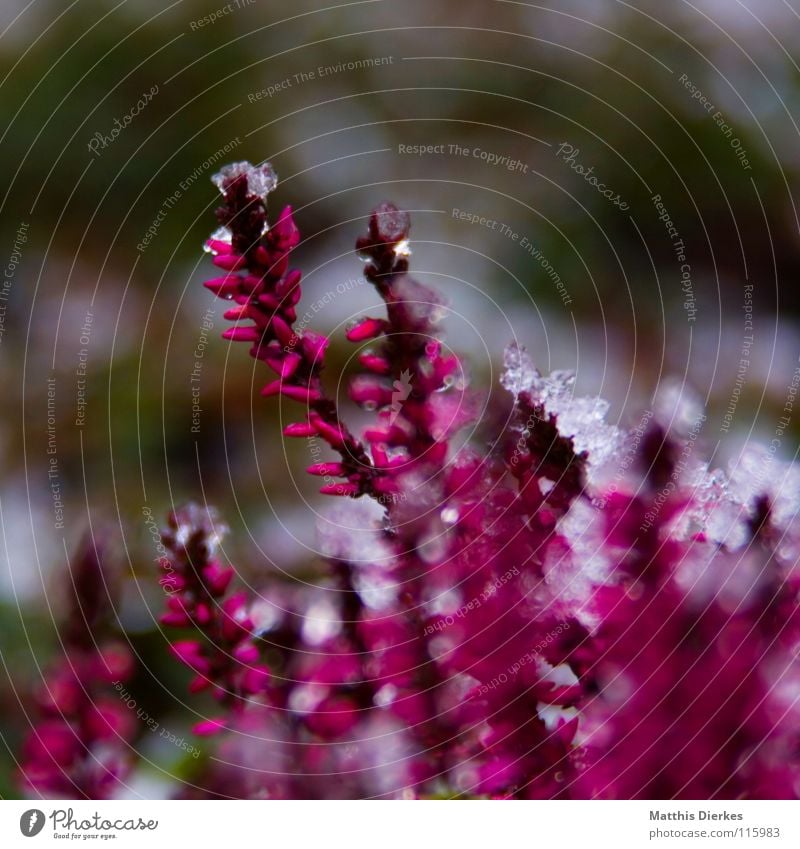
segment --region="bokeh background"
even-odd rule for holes
[[[469,361],[475,386],[496,385],[504,347],[514,337],[529,348],[542,370],[575,369],[579,392],[608,398],[611,420],[630,426],[669,380],[707,406],[704,445],[721,466],[751,439],[773,440],[798,363],[800,121],[800,11],[795,0],[652,0],[442,1],[312,3],[58,0],[0,3],[0,312],[1,457],[0,496],[0,797],[16,797],[15,754],[30,722],[25,702],[55,650],[67,559],[86,530],[107,532],[124,582],[119,620],[150,672],[132,685],[140,704],[174,733],[186,733],[179,709],[185,682],[154,623],[164,599],[155,579],[155,541],[146,520],[189,498],[216,504],[232,528],[224,552],[249,585],[316,575],[315,522],[324,500],[302,473],[308,449],[280,439],[281,405],[257,396],[265,376],[240,349],[221,340],[222,310],[200,283],[213,273],[201,243],[215,227],[213,173],[229,160],[272,161],[281,179],[272,208],[291,202],[305,238],[294,258],[304,272],[310,327],[334,334],[330,387],[351,367],[345,324],[376,303],[351,248],[373,206],[387,198],[413,211],[413,268],[446,296],[449,342]],[[138,745],[152,762],[140,768],[133,792],[158,796],[202,763],[143,729]],[[797,451],[797,416],[790,416],[778,453],[790,459]],[[577,170],[578,164],[609,189],[611,201]],[[438,146],[422,156],[407,151],[414,146]],[[678,237],[658,217],[666,210]]]

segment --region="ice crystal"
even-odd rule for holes
[[[558,428],[561,435],[572,438],[576,453],[587,452],[591,469],[598,469],[619,452],[624,436],[620,428],[605,422],[610,405],[602,398],[576,397],[574,393],[575,374],[565,370],[554,371],[549,377],[542,376],[525,349],[514,343],[506,349],[504,360],[504,372],[501,378],[501,384],[516,397],[526,393],[532,403],[542,405],[546,412],[557,417]]]
[[[270,163],[255,166],[246,161],[242,161],[225,165],[220,171],[213,175],[212,180],[223,195],[231,182],[242,176],[246,176],[248,193],[258,198],[265,199],[267,195],[276,189],[278,181],[277,175]]]

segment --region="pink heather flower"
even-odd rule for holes
[[[271,584],[249,613],[274,660],[261,703],[196,729],[219,737],[221,765],[206,777],[206,793],[261,798],[329,798],[467,796],[502,798],[764,798],[800,796],[798,567],[800,473],[749,448],[729,474],[710,470],[698,457],[703,417],[688,404],[677,416],[659,413],[629,433],[605,422],[606,403],[575,395],[572,375],[542,376],[519,346],[508,348],[502,381],[510,406],[487,417],[480,440],[452,438],[476,420],[478,407],[457,357],[443,352],[440,323],[445,301],[409,274],[410,218],[388,202],[377,207],[357,245],[366,276],[386,305],[385,315],[362,316],[347,332],[363,369],[350,383],[350,398],[375,414],[360,440],[347,429],[319,379],[327,341],[309,331],[294,332],[301,274],[289,268],[289,254],[300,238],[287,210],[268,227],[265,198],[277,183],[270,168],[238,163],[216,177],[225,199],[218,215],[226,230],[207,243],[226,275],[206,285],[234,303],[227,338],[244,341],[277,374],[263,394],[281,394],[306,406],[306,418],[285,427],[286,437],[321,436],[340,457],[307,469],[327,480],[321,491],[346,496],[319,525],[320,545],[329,565],[318,586]],[[217,627],[216,601],[225,594],[227,576],[205,548],[178,568],[168,624],[189,625],[202,635]],[[175,644],[174,652],[204,680],[220,681],[240,700],[239,663],[256,662],[250,619],[221,658],[195,637]]]
[[[130,678],[134,670],[134,659],[127,646],[114,637],[113,628],[115,577],[104,563],[104,546],[101,542],[86,538],[70,567],[69,608],[59,631],[64,654],[46,673],[36,695],[39,716],[24,743],[20,769],[21,784],[31,792],[45,797],[103,799],[113,796],[127,776],[131,766],[129,743],[136,730],[135,716],[120,699],[115,688]]]
[[[193,630],[190,637],[172,642],[171,649],[173,656],[196,674],[188,686],[193,693],[209,690],[222,707],[235,712],[240,711],[255,697],[265,692],[269,679],[268,669],[261,661],[261,653],[255,639],[255,627],[249,615],[247,597],[242,593],[229,594],[228,589],[234,574],[233,568],[222,565],[216,556],[217,547],[226,530],[214,512],[192,503],[171,512],[161,539],[168,553],[160,565],[165,574],[161,584],[168,588],[167,611],[161,616],[161,623],[168,627]],[[194,731],[204,737],[224,727],[224,718],[216,718],[196,724]]]
[[[702,532],[676,534],[669,526],[678,512],[690,508],[704,482],[693,493],[682,486],[662,499],[670,481],[679,481],[676,459],[684,446],[658,426],[646,433],[639,457],[646,477],[638,494],[613,498],[605,514],[604,543],[615,562],[616,584],[599,588],[592,599],[601,620],[594,639],[594,657],[583,673],[590,693],[582,714],[584,739],[582,769],[576,780],[576,795],[609,798],[795,798],[800,790],[796,697],[786,695],[799,684],[795,655],[800,642],[800,618],[797,605],[798,579],[794,563],[775,546],[783,531],[774,521],[770,500],[761,497],[739,515],[744,536],[737,550],[719,545]]]
[[[254,166],[243,162],[228,166],[213,178],[225,201],[216,214],[223,228],[206,243],[216,265],[230,273],[204,284],[216,295],[235,304],[224,316],[236,324],[222,335],[229,340],[248,342],[251,356],[264,362],[277,376],[262,389],[263,396],[281,395],[306,407],[306,419],[301,430],[288,430],[285,435],[318,435],[341,455],[341,467],[335,476],[346,478],[338,493],[326,485],[328,494],[357,495],[373,492],[374,467],[360,442],[354,438],[340,420],[334,403],[325,393],[320,380],[328,339],[308,329],[296,332],[292,329],[297,319],[296,305],[301,297],[301,272],[289,267],[290,255],[301,239],[289,206],[285,207],[272,224],[268,225],[266,199],[278,182],[270,165]]]

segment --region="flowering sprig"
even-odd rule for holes
[[[361,444],[340,420],[336,405],[325,393],[320,377],[329,340],[325,336],[306,329],[296,332],[293,328],[297,319],[296,306],[301,296],[301,271],[289,267],[290,253],[299,244],[300,236],[289,206],[285,207],[271,226],[267,222],[267,194],[275,188],[277,179],[270,165],[255,166],[243,161],[226,167],[214,179],[223,195],[224,203],[216,212],[222,227],[205,244],[214,257],[214,264],[229,273],[204,284],[216,295],[237,304],[223,315],[236,324],[223,333],[224,338],[251,344],[250,355],[266,363],[278,376],[261,390],[264,396],[282,395],[307,406],[306,421],[288,425],[283,432],[288,437],[319,436],[341,455],[340,462],[315,464],[308,469],[311,474],[327,477],[342,477],[345,481],[328,483],[321,489],[324,494],[351,496],[372,493],[375,474],[371,460]]]
[[[447,452],[447,437],[466,421],[464,404],[436,395],[453,382],[461,364],[454,355],[444,353],[436,331],[443,303],[437,294],[408,276],[410,216],[390,203],[379,205],[370,216],[368,233],[358,241],[357,249],[367,261],[364,272],[386,304],[387,318],[364,318],[347,332],[349,340],[358,343],[376,340],[376,349],[363,351],[358,358],[365,372],[352,379],[349,396],[360,405],[378,411],[376,425],[365,432],[369,453],[342,422],[334,402],[326,395],[320,379],[328,338],[307,329],[295,333],[296,306],[301,296],[301,271],[289,268],[289,256],[301,238],[287,206],[271,227],[267,222],[266,195],[276,187],[277,179],[269,164],[256,167],[244,162],[225,167],[214,179],[225,199],[216,216],[224,226],[207,243],[216,265],[229,273],[204,284],[214,293],[237,304],[224,315],[237,324],[223,333],[224,338],[250,343],[252,356],[265,362],[279,376],[262,389],[263,396],[279,394],[307,405],[307,420],[286,426],[284,434],[290,437],[320,437],[341,456],[339,461],[314,463],[307,472],[331,479],[320,491],[332,495],[358,496],[366,494],[385,500],[399,488],[393,479],[399,471],[407,472],[420,462],[434,470],[442,468]]]
[[[190,503],[172,512],[161,539],[168,555],[160,562],[164,574],[161,583],[169,593],[166,612],[160,617],[161,624],[172,628],[193,629],[198,638],[178,640],[170,645],[173,655],[195,673],[188,689],[194,693],[210,690],[217,701],[230,711],[241,712],[252,698],[265,692],[269,679],[269,670],[260,660],[260,651],[254,636],[255,627],[247,611],[247,596],[243,593],[227,593],[235,570],[221,564],[216,555],[218,544],[226,529],[213,511]],[[194,733],[204,736],[216,733],[225,726],[226,718],[222,716],[201,721],[194,726]]]
[[[115,579],[105,564],[104,544],[99,540],[86,539],[70,565],[69,603],[65,618],[59,630],[64,655],[46,673],[36,695],[39,717],[24,743],[21,765],[21,783],[29,790],[46,797],[103,799],[111,796],[120,788],[132,765],[130,743],[135,731],[135,720],[130,711],[115,695],[113,684],[129,680],[135,669],[131,651],[114,634],[113,618]]]
[[[410,249],[409,236],[411,223],[409,214],[390,203],[382,203],[370,215],[368,233],[357,240],[356,249],[366,261],[364,274],[386,304],[386,319],[366,317],[347,332],[348,340],[358,343],[376,339],[376,347],[361,353],[359,360],[368,374],[354,379],[350,389],[350,397],[359,404],[378,411],[378,423],[365,432],[376,465],[382,468],[409,471],[421,462],[433,470],[441,469],[447,455],[447,437],[466,421],[465,413],[447,400],[440,402],[436,395],[453,383],[462,366],[455,355],[444,353],[438,329],[443,303],[438,294],[408,275]]]

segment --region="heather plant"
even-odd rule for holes
[[[359,371],[349,380],[349,398],[374,417],[360,436],[351,431],[324,375],[328,338],[297,323],[302,274],[290,264],[301,238],[289,206],[269,221],[267,200],[278,184],[271,165],[227,165],[214,179],[222,195],[218,229],[205,245],[222,274],[204,285],[228,304],[226,339],[248,343],[250,355],[265,365],[264,396],[291,404],[296,415],[283,436],[325,442],[332,458],[308,467],[332,502],[318,535],[328,569],[316,584],[275,580],[251,592],[228,592],[234,573],[217,550],[224,528],[213,509],[190,504],[173,512],[163,536],[162,584],[168,595],[161,624],[182,636],[171,644],[176,659],[192,670],[191,693],[211,692],[216,712],[194,727],[219,754],[184,794],[249,798],[796,798],[800,793],[798,568],[800,529],[796,517],[800,472],[765,449],[749,446],[725,474],[701,459],[702,407],[668,396],[630,432],[606,422],[606,402],[577,395],[571,373],[540,374],[522,346],[507,349],[500,393],[480,393],[443,337],[444,298],[410,275],[410,215],[387,202],[377,205],[356,245],[366,278],[386,305],[383,315],[361,317],[345,333],[358,350]],[[78,768],[66,755],[46,770],[35,745],[28,756],[27,781],[40,792],[66,792],[58,777]],[[56,740],[72,714],[61,714],[53,733]],[[85,648],[69,642],[67,650],[82,658]]]
[[[85,538],[70,564],[67,607],[59,630],[60,654],[50,668],[45,670],[35,695],[36,711],[35,720],[24,744],[20,760],[20,782],[27,791],[51,797],[104,799],[113,796],[127,776],[133,764],[131,742],[136,730],[136,717],[118,697],[118,687],[132,676],[135,666],[131,650],[116,634],[114,611],[117,600],[117,575],[106,556],[106,542],[101,539]]]

